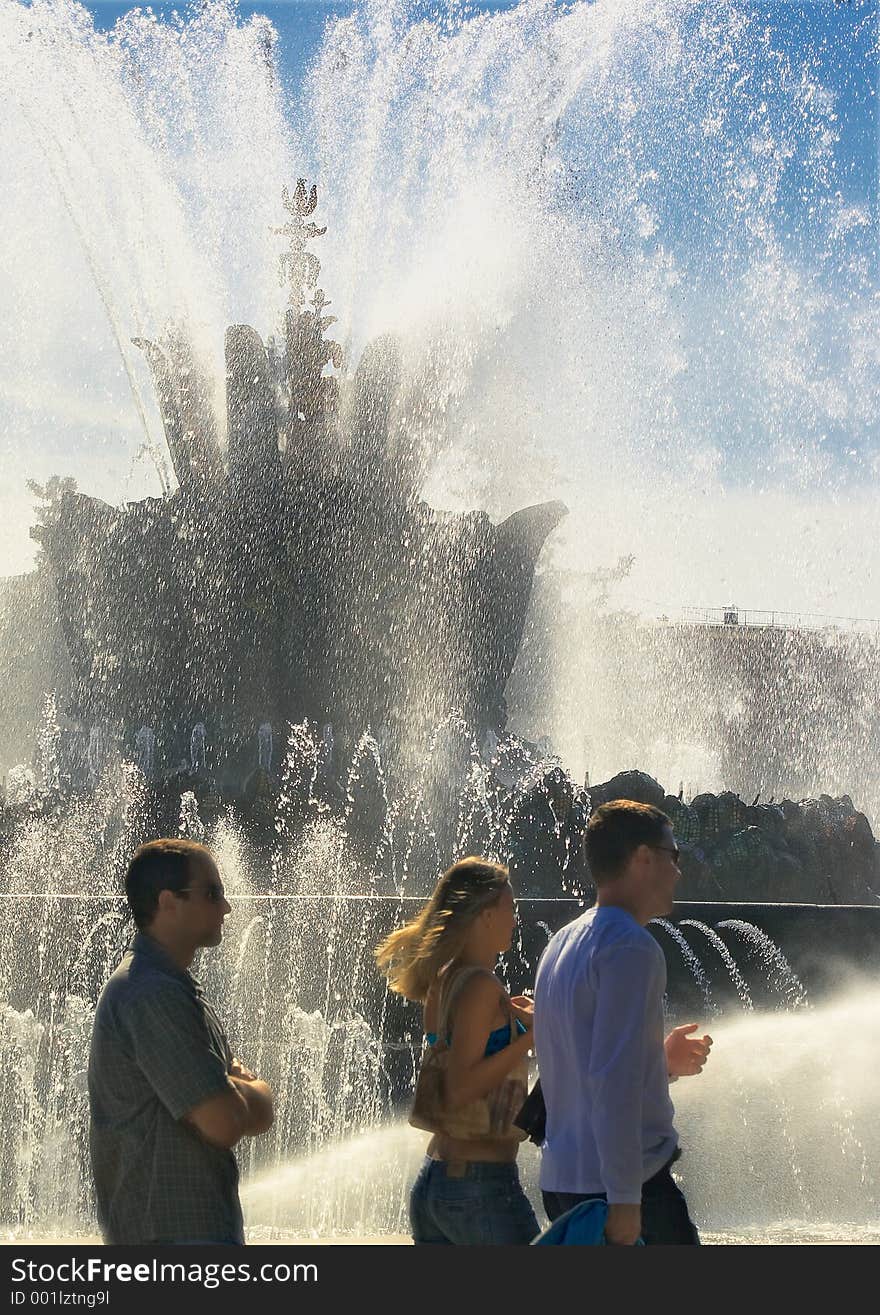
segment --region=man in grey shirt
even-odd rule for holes
[[[668,1080],[699,1072],[707,1060],[712,1038],[694,1036],[696,1023],[677,1027],[664,1039],[663,1001],[666,987],[666,967],[662,949],[644,927],[654,917],[670,914],[678,876],[678,850],[668,816],[650,805],[618,800],[597,808],[586,833],[587,858],[597,890],[597,904],[552,937],[539,963],[535,992],[535,1045],[547,1114],[540,1180],[546,1209],[551,1221],[584,1199],[603,1198],[609,1203],[605,1240],[615,1244],[634,1244],[641,1234],[646,1243],[687,1244],[700,1241],[669,1167],[680,1155]]]
[[[207,848],[185,839],[156,840],[140,847],[132,859],[125,880],[126,896],[138,931],[129,950],[106,984],[97,1005],[88,1069],[91,1157],[100,1226],[107,1244],[244,1243],[236,1161],[232,1149],[242,1136],[262,1135],[273,1123],[271,1090],[232,1056],[220,1021],[189,969],[198,948],[220,945],[224,920],[230,910],[216,864]]]

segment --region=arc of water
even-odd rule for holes
[[[724,963],[741,1002],[746,1010],[752,1011],[754,1007],[748,987],[738,968],[728,947],[718,933],[699,920],[685,919],[679,923],[679,927],[686,926],[691,926],[702,933],[717,952]]]
[[[774,974],[774,978],[784,1002],[788,1008],[799,1008],[807,1005],[807,994],[803,985],[780,948],[767,934],[753,924],[741,919],[728,919],[717,924],[718,929],[729,929],[740,935],[745,942],[755,950],[770,972]]]
[[[660,926],[674,940],[681,952],[684,960],[703,996],[704,1004],[707,1014],[717,1013],[717,1007],[712,1000],[710,984],[699,957],[690,945],[685,937],[674,924],[664,918],[655,918],[650,921],[654,924]]]

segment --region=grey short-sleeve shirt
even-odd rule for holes
[[[157,942],[140,932],[101,994],[96,1011],[88,1071],[90,1110],[90,1147],[100,1226],[108,1244],[140,1244],[179,1241],[243,1241],[243,1225],[238,1193],[238,1170],[233,1152],[211,1146],[181,1119],[197,1105],[229,1089],[230,1050],[221,1024],[194,977],[178,968]]]

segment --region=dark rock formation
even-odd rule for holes
[[[669,815],[681,853],[681,898],[715,900],[872,904],[880,898],[880,849],[866,815],[856,810],[850,796],[821,795],[816,799],[749,804],[733,792],[697,794],[688,804],[677,796],[664,795],[662,786],[647,774],[629,770],[590,790],[592,808],[614,799],[629,798],[661,807]]]

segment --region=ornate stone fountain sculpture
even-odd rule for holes
[[[185,758],[192,726],[201,721],[237,778],[257,761],[258,727],[311,718],[353,736],[385,726],[393,743],[456,708],[477,728],[503,724],[503,695],[520,643],[536,562],[546,537],[566,513],[561,502],[528,507],[495,526],[483,512],[454,516],[437,513],[418,497],[427,459],[414,418],[419,398],[403,387],[399,346],[387,336],[368,345],[352,378],[343,378],[343,348],[325,336],[334,321],[318,281],[321,265],[306,245],[325,231],[311,220],[318,194],[301,179],[292,193],[283,191],[288,249],[281,258],[282,277],[291,289],[282,338],[263,341],[249,325],[226,329],[226,445],[220,443],[209,388],[184,338],[134,339],[149,361],[178,488],[171,493],[118,508],[65,487],[35,531],[55,578],[61,622],[73,672],[71,714],[87,726],[102,721],[121,728],[126,745],[142,727],[154,728],[159,768]]]

